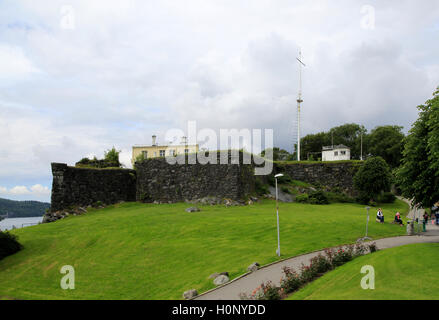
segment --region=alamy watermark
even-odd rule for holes
[[[273,169],[273,129],[219,129],[219,140],[217,133],[212,129],[207,129],[197,130],[196,121],[188,121],[187,134],[182,129],[170,129],[165,134],[165,141],[170,141],[169,145],[165,147],[166,161],[170,164],[219,164],[230,164],[255,164],[255,175],[267,175],[271,173]],[[190,153],[183,155],[178,155],[173,152],[175,148],[174,143],[183,135],[186,139],[186,145],[196,145],[200,141],[206,144],[208,143],[215,145],[218,151],[212,151],[202,150],[195,153]],[[264,149],[266,151],[264,157],[256,156]],[[240,149],[242,152],[242,162],[240,162]]]
[[[360,23],[362,28],[368,30],[374,30],[375,28],[375,22],[376,18],[375,9],[373,6],[369,5],[363,5],[360,11],[362,15],[361,23]]]
[[[61,268],[60,273],[66,275],[61,278],[60,285],[63,290],[74,290],[75,288],[75,271],[73,266],[69,265],[66,265]]]
[[[366,274],[361,280],[361,288],[365,290],[374,290],[375,288],[375,270],[373,266],[369,265],[366,265],[361,268],[361,274]]]
[[[70,5],[63,5],[60,9],[60,13],[61,17],[60,22],[60,28],[66,30],[74,30],[76,27],[76,17],[74,8]]]

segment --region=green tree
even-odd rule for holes
[[[364,126],[354,123],[346,124],[332,128],[327,132],[322,132],[315,134],[310,134],[301,138],[301,158],[306,159],[313,155],[313,158],[321,158],[322,146],[338,145],[343,144],[351,149],[351,159],[360,159],[361,149],[361,137],[363,134],[363,155],[365,154],[366,146],[366,141],[365,137],[367,131]],[[297,154],[295,151],[293,154],[294,159],[297,159]]]
[[[311,160],[311,158],[318,159],[316,158],[321,158],[322,147],[332,144],[330,138],[328,134],[324,132],[319,132],[321,133],[307,135],[301,139],[301,158]],[[297,160],[297,155],[296,158]]]
[[[394,126],[389,125],[385,126],[380,126],[373,129],[367,137],[367,151],[369,155],[376,156],[380,156],[393,168],[398,167],[400,163],[402,156],[403,145],[404,135],[401,131],[403,127],[399,126]]]
[[[346,124],[333,128],[327,133],[332,145],[332,139],[334,145],[338,145],[342,144],[348,146],[351,150],[351,159],[360,159],[361,151],[361,135],[363,135],[363,156],[366,149],[364,141],[365,136],[367,131],[364,126],[354,123]]]
[[[291,160],[291,156],[289,152],[283,149],[277,148],[279,147],[275,147],[272,149],[273,151],[273,161],[282,161]],[[261,157],[265,157],[267,151],[271,150],[271,148],[270,149],[266,149],[261,152]]]
[[[120,166],[119,157],[119,155],[121,151],[117,151],[113,145],[113,148],[104,152],[104,158],[107,162],[117,164],[117,166]]]
[[[425,209],[431,207],[435,202],[439,200],[439,110],[439,88],[434,94],[433,98],[429,100],[423,105],[418,106],[419,114],[417,121],[415,122],[404,141],[404,149],[400,168],[396,171],[397,182],[403,196],[409,199],[413,199],[413,203],[422,205]]]
[[[376,200],[378,195],[382,192],[389,191],[391,186],[392,178],[391,172],[389,166],[383,158],[379,157],[371,157],[364,162],[355,175],[353,180],[355,188],[359,192],[360,198],[367,201],[371,199]]]

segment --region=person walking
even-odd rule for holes
[[[428,222],[428,217],[429,217],[427,212],[424,212],[423,219],[423,232],[426,232],[426,226]]]

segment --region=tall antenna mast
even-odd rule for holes
[[[299,57],[295,59],[297,59],[299,63],[299,87],[297,103],[298,103],[297,108],[297,121],[298,125],[297,136],[297,160],[300,161],[300,113],[301,103],[303,102],[302,95],[302,65],[304,66],[306,65],[302,62],[302,58],[301,49],[299,49]]]

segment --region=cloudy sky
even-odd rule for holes
[[[131,145],[151,143],[151,135],[156,133],[161,141],[166,131],[172,128],[185,129],[187,121],[196,120],[198,129],[243,128],[273,128],[275,144],[292,151],[295,139],[293,135],[298,84],[298,65],[295,59],[301,46],[305,64],[303,90],[302,134],[317,132],[349,122],[363,123],[369,130],[378,125],[389,124],[403,125],[406,132],[417,116],[416,106],[428,99],[439,84],[439,2],[435,0],[412,1],[406,0],[367,1],[333,0],[294,1],[290,0],[172,0],[112,1],[2,0],[0,4],[0,198],[49,200],[51,183],[50,162],[74,163],[85,156],[103,156],[103,151],[115,146],[122,151],[121,159],[129,167]]]

